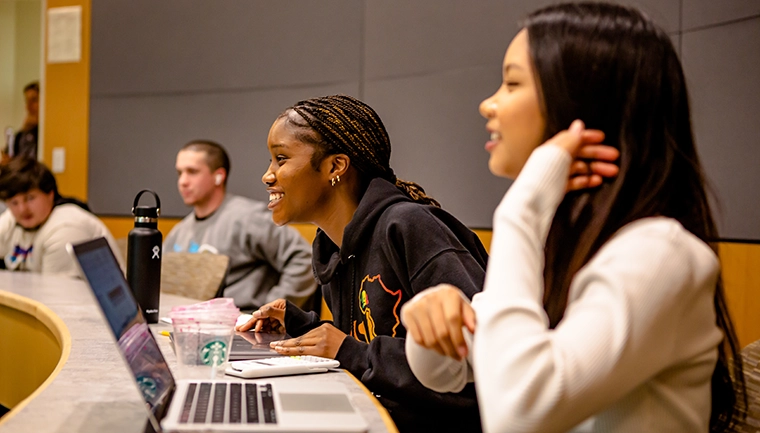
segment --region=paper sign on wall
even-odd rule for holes
[[[64,7],[50,8],[47,12],[47,63],[59,63],[78,62],[81,60],[82,22],[82,6],[68,6]]]

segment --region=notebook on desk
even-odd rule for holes
[[[148,408],[150,424],[156,431],[211,431],[230,432],[239,431],[262,432],[366,432],[369,427],[352,403],[348,389],[342,383],[322,381],[295,381],[274,383],[264,380],[246,381],[206,380],[175,380],[136,302],[105,238],[67,246],[89,284],[116,339],[117,346],[129,367]]]

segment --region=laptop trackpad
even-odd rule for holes
[[[346,395],[337,394],[314,394],[281,392],[279,393],[281,407],[283,411],[305,412],[340,412],[353,413],[354,409]]]

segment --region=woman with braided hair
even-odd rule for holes
[[[337,359],[341,365],[364,383],[387,409],[401,431],[479,431],[480,423],[473,386],[456,393],[437,393],[426,388],[415,379],[405,360],[404,345],[405,330],[400,321],[400,307],[417,293],[429,286],[444,282],[455,284],[471,297],[482,289],[488,255],[476,235],[446,211],[417,184],[398,179],[389,165],[391,149],[390,140],[381,119],[371,107],[350,96],[336,95],[302,101],[287,109],[273,123],[267,140],[272,162],[262,179],[270,194],[269,206],[274,222],[280,225],[295,222],[312,223],[319,227],[313,245],[314,272],[333,317],[330,323],[321,322],[316,312],[305,312],[285,300],[274,301],[256,311],[252,320],[238,329],[275,329],[297,338],[277,343],[273,349],[288,355],[315,355]]]
[[[281,114],[270,129],[268,141],[272,164],[262,178],[270,194],[269,206],[275,223],[307,222],[319,226],[313,246],[314,271],[333,316],[332,323],[321,322],[315,312],[306,313],[284,300],[273,301],[254,312],[253,319],[238,329],[273,330],[285,332],[296,338],[273,344],[274,349],[286,355],[306,354],[333,358],[367,386],[388,410],[401,431],[480,431],[480,421],[473,385],[467,385],[455,393],[439,393],[424,387],[411,372],[405,357],[406,328],[400,322],[400,308],[416,294],[430,286],[443,283],[456,285],[468,299],[481,290],[484,280],[487,255],[476,235],[446,211],[417,184],[398,179],[389,165],[391,149],[390,140],[381,119],[371,107],[350,96],[336,95],[301,101]]]

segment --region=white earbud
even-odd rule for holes
[[[223,178],[224,177],[220,174],[217,174],[215,177],[215,185],[221,185]]]

